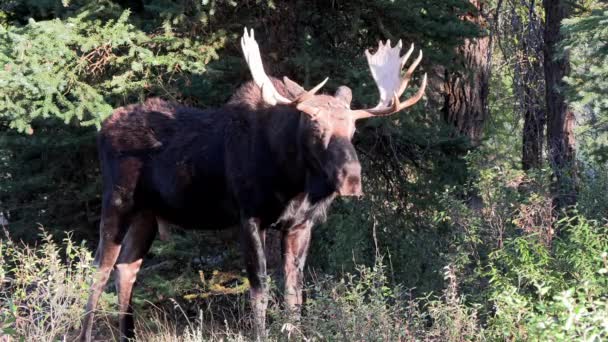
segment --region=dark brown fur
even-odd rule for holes
[[[117,270],[116,283],[119,293],[121,339],[133,338],[133,322],[131,306],[131,293],[136,274],[158,228],[158,222],[169,222],[188,228],[199,229],[228,227],[240,223],[243,254],[250,281],[254,321],[258,336],[263,336],[267,294],[265,246],[265,228],[274,227],[283,231],[284,270],[286,278],[286,302],[295,310],[302,303],[301,286],[312,225],[323,218],[337,191],[343,194],[360,194],[360,165],[350,140],[354,131],[354,121],[349,121],[350,90],[343,88],[334,96],[318,95],[306,101],[320,110],[318,116],[312,117],[288,105],[268,106],[262,102],[260,89],[251,82],[241,87],[223,108],[204,111],[156,99],[149,99],[144,103],[118,108],[103,124],[98,141],[103,181],[102,219],[100,226],[100,242],[96,258],[99,265],[99,276],[93,287],[83,324],[82,340],[90,337],[93,312],[111,270]],[[283,96],[294,98],[302,93],[303,89],[291,81],[281,82],[275,79],[274,85]]]

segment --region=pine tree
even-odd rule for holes
[[[461,134],[469,138],[474,145],[478,145],[481,141],[484,124],[488,116],[488,101],[490,73],[491,40],[488,34],[483,36],[466,39],[462,45],[457,48],[458,59],[461,66],[460,70],[445,69],[445,101],[443,109],[444,120],[451,125]],[[463,19],[484,27],[488,25],[485,10],[486,5],[484,1],[472,0],[470,12],[465,15]]]
[[[183,73],[203,73],[208,62],[217,56],[216,50],[223,45],[225,38],[220,35],[211,35],[207,37],[176,37],[170,25],[155,34],[147,34],[130,23],[130,11],[120,9],[110,3],[99,3],[90,1],[63,20],[58,19],[38,21],[31,19],[23,26],[0,27],[0,86],[4,93],[0,100],[0,120],[9,126],[23,132],[32,132],[31,122],[37,118],[55,117],[65,122],[99,126],[102,120],[109,115],[114,107],[152,94],[173,97],[179,96],[174,85]]]
[[[579,16],[564,20],[562,31],[566,37],[563,47],[570,57],[571,67],[571,74],[565,79],[569,86],[570,103],[577,112],[590,111],[601,116],[599,124],[604,126],[608,117],[608,98],[605,93],[608,88],[608,3],[598,2],[588,11]]]
[[[544,53],[544,61],[547,119],[547,144],[550,163],[554,173],[553,196],[553,203],[557,211],[564,209],[575,204],[577,199],[575,145],[575,141],[573,128],[574,124],[574,114],[568,106],[563,92],[564,84],[564,77],[568,75],[570,70],[568,56],[559,53],[558,45],[562,43],[563,36],[560,32],[560,26],[563,20],[569,16],[571,9],[565,0],[544,0],[545,18],[544,40],[545,44]]]

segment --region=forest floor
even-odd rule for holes
[[[161,329],[163,334],[171,332],[177,335],[194,324],[204,326],[208,334],[212,335],[216,331],[239,331],[249,326],[248,305],[248,293],[249,285],[239,251],[238,239],[234,230],[222,231],[188,231],[174,230],[166,241],[156,240],[146,258],[139,273],[133,296],[134,309],[137,316],[138,333],[149,338],[159,335]],[[102,340],[117,335],[118,319],[113,315],[108,324],[101,324],[95,339]],[[114,286],[108,285],[105,302],[113,307],[116,302]],[[114,331],[107,331],[110,325]]]
[[[186,231],[179,229],[174,229],[166,240],[156,239],[145,258],[134,289],[133,302],[139,339],[168,341],[176,337],[186,340],[188,333],[197,330],[205,339],[240,340],[252,335],[251,316],[248,298],[249,283],[240,252],[237,228],[219,231]],[[276,310],[281,310],[281,284],[279,231],[268,231],[267,236],[268,271],[271,278],[271,290],[270,311],[275,310],[274,315],[270,313],[268,319],[271,326],[276,319],[285,319]],[[118,334],[118,319],[114,310],[117,300],[112,276],[100,303],[100,311],[107,314],[98,315],[94,336],[97,341],[114,340]],[[78,332],[74,330],[69,335],[75,337]]]

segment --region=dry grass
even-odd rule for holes
[[[334,341],[338,340],[377,341],[431,340],[445,327],[427,328],[433,320],[458,323],[446,325],[448,330],[440,335],[459,339],[472,336],[477,321],[469,311],[452,307],[462,305],[454,286],[440,299],[424,304],[416,300],[406,300],[402,290],[389,286],[382,264],[378,263],[374,268],[361,267],[356,274],[348,274],[338,279],[324,275],[309,275],[312,280],[306,289],[307,303],[301,320],[295,323],[283,308],[278,297],[271,298],[268,314],[268,336],[270,341]],[[34,247],[16,244],[8,237],[0,242],[0,340],[48,341],[71,340],[76,336],[88,293],[89,281],[92,277],[91,254],[83,245],[77,246],[67,237],[61,246],[52,241],[50,236],[43,233],[41,245]],[[137,305],[137,339],[143,341],[251,341],[251,321],[245,293],[219,293],[209,296],[196,296],[184,301],[184,295],[164,300],[156,304],[149,302]],[[115,295],[106,292],[102,297],[94,331],[95,340],[115,340],[117,336],[116,326]],[[431,302],[432,316],[421,309]]]

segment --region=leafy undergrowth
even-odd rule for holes
[[[478,275],[487,282],[475,293],[463,294],[457,268],[451,265],[444,267],[444,289],[441,293],[414,296],[413,292],[390,282],[391,273],[380,256],[371,267],[359,266],[354,273],[334,276],[312,272],[307,273],[306,302],[301,320],[294,322],[281,306],[279,286],[273,283],[267,322],[269,341],[402,341],[569,340],[599,341],[608,337],[608,259],[608,233],[605,226],[578,217],[559,223],[563,235],[551,239],[551,247],[535,233],[506,238],[502,247],[491,253],[484,265],[480,265]],[[137,339],[144,341],[250,341],[252,336],[251,318],[247,300],[248,285],[234,249],[208,236],[198,237],[176,235],[171,242],[157,243],[144,265],[134,298],[137,317]],[[40,246],[31,247],[13,242],[8,236],[0,242],[0,339],[13,337],[17,340],[34,341],[72,340],[76,336],[93,272],[90,251],[83,245],[77,245],[67,236],[60,245],[43,232]],[[94,332],[95,340],[113,340],[117,338],[116,295],[109,289],[102,298]],[[199,237],[207,240],[206,251],[197,253],[175,246],[200,245]]]
[[[274,282],[268,313],[268,334],[270,340],[346,340],[389,341],[446,337],[446,332],[432,327],[432,320],[444,322],[446,314],[455,322],[449,334],[458,340],[474,338],[478,334],[475,312],[465,308],[456,294],[448,291],[434,301],[423,301],[411,298],[406,290],[389,284],[384,266],[380,261],[373,267],[359,267],[357,273],[336,277],[311,273],[308,277],[310,281],[306,288],[307,303],[302,318],[297,322],[293,321],[281,305],[280,295]],[[246,341],[252,338],[251,318],[247,298],[248,283],[241,269],[235,268],[231,248],[224,248],[222,254],[228,261],[214,260],[208,256],[203,260],[170,245],[194,243],[191,238],[177,235],[172,242],[157,244],[144,264],[134,297],[137,316],[137,339],[144,341],[198,341],[205,340]],[[8,236],[0,242],[0,279],[2,286],[0,293],[0,334],[28,341],[72,340],[77,334],[93,273],[91,252],[82,245],[75,245],[68,235],[60,245],[43,231],[40,246],[31,247],[13,242]],[[102,297],[94,331],[95,340],[114,340],[117,336],[116,295],[109,289]],[[450,312],[437,313],[437,308],[450,306]],[[219,271],[218,266],[224,269],[233,267],[232,271]]]

